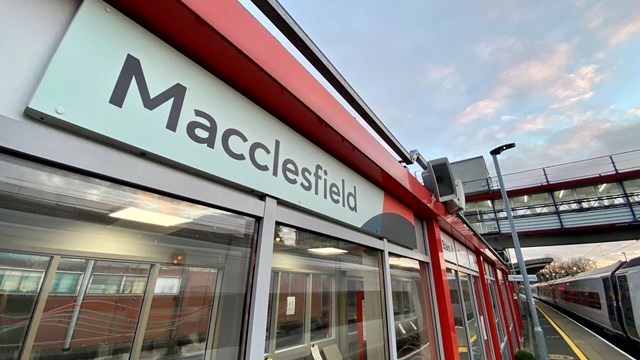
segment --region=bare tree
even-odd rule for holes
[[[539,279],[542,281],[547,281],[577,274],[587,271],[592,270],[596,268],[596,262],[591,258],[584,256],[577,256],[566,260],[554,258],[554,261],[541,270],[538,274]]]

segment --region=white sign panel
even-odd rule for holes
[[[516,281],[516,282],[520,281],[524,281],[524,279],[523,275],[508,275],[508,280],[511,281]],[[531,282],[538,281],[537,276],[535,275],[528,275],[528,280]]]
[[[155,159],[192,168],[313,210],[359,227],[383,212],[383,192],[378,188],[214,76],[108,5],[100,1],[88,0],[83,3],[63,39],[26,111],[31,116],[129,150],[150,154]]]

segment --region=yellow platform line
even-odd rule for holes
[[[566,333],[564,333],[556,323],[539,307],[537,305],[536,307],[563,338],[572,350],[577,355],[580,360],[588,360],[588,359]]]

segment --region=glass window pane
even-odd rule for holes
[[[82,358],[101,356],[113,356],[119,354],[126,354],[130,352],[143,298],[139,296],[126,296],[122,291],[123,280],[128,274],[140,277],[146,282],[151,265],[120,262],[85,260],[62,258],[55,275],[71,272],[84,274],[83,278],[89,279],[90,284],[80,284],[80,293],[61,294],[48,297],[32,350],[32,359],[68,356]],[[95,291],[91,292],[91,285]]]
[[[273,273],[269,308],[271,312],[265,354],[274,358],[303,359],[310,355],[311,344],[316,344],[321,352],[339,352],[343,358],[356,359],[362,357],[372,360],[385,359],[383,315],[383,301],[381,287],[381,255],[379,251],[348,242],[278,224],[274,238]]]
[[[80,284],[80,280],[82,277],[82,273],[61,272],[57,271],[55,275],[54,280],[50,292],[53,295],[72,294],[76,293]]]
[[[530,199],[528,195],[521,195],[519,196],[515,196],[510,198],[513,207],[521,207],[529,205],[530,201]]]
[[[429,284],[426,264],[410,259],[390,254],[389,261],[391,269],[391,279],[397,355],[399,359],[408,358],[433,359],[437,358],[433,324],[431,301],[429,294]]]
[[[448,268],[447,273],[450,294],[456,332],[456,336],[458,345],[458,349],[461,360],[469,360],[470,358],[469,353],[467,328],[465,324],[465,316],[459,287],[458,285],[457,272]]]
[[[75,259],[63,258],[53,277],[48,299],[43,299],[45,306],[33,351],[33,358],[58,357],[61,350],[80,357],[109,356],[127,356],[138,325],[140,305],[144,299],[150,268],[175,263],[178,267],[206,273],[215,271],[215,282],[209,275],[200,277],[211,281],[198,284],[198,290],[191,290],[195,282],[185,284],[180,275],[160,275],[149,294],[160,297],[181,299],[181,308],[174,311],[180,315],[176,333],[181,351],[193,358],[200,357],[207,351],[214,358],[239,358],[246,328],[246,298],[256,220],[245,216],[87,177],[9,156],[0,154],[0,189],[1,247],[15,244],[49,254],[74,254]],[[40,290],[45,268],[33,264],[11,267],[0,257],[0,270],[25,271],[21,279],[14,273],[5,273],[4,288],[21,292],[20,312],[11,307],[5,308],[16,319],[20,318],[20,326],[11,322],[11,330],[3,329],[10,337],[0,337],[19,347],[22,335],[14,335],[30,325],[31,304]],[[171,215],[180,218],[186,222],[167,226],[146,222],[142,218],[113,216],[125,209],[140,209],[157,214]],[[198,325],[187,336],[180,324],[198,309],[210,312],[209,307],[217,311],[199,319]],[[161,332],[155,342],[145,334],[143,352],[167,352],[167,340]],[[212,282],[218,289],[218,297],[208,290]],[[92,258],[96,265],[88,271],[88,258]],[[6,319],[0,318],[0,326],[6,326]],[[195,275],[189,274],[188,279],[195,281]]]
[[[170,279],[164,282],[163,292],[155,291],[144,335],[142,359],[155,359],[160,355],[175,359],[187,357],[191,359],[204,359],[205,346],[215,300],[218,273],[216,269],[189,267],[163,266],[159,272],[159,279]]]
[[[640,202],[640,179],[633,179],[631,180],[626,180],[623,182],[625,189],[625,190],[629,196],[631,202]]]
[[[280,284],[278,292],[277,325],[277,329],[276,350],[297,346],[304,343],[305,329],[305,318],[306,308],[305,304],[306,286],[307,275],[303,274],[289,273],[280,273]]]
[[[8,252],[0,252],[0,298],[2,302],[0,309],[0,357],[16,358],[24,340],[28,326],[32,317],[41,283],[51,257],[12,253]]]
[[[497,293],[497,285],[495,280],[491,280],[487,279],[488,285],[490,292],[491,303],[494,316],[494,320],[497,325],[498,334],[499,338],[499,343],[503,344],[506,338],[506,335],[503,318],[500,305],[499,300]]]
[[[311,300],[311,342],[314,342],[333,337],[332,331],[333,327],[332,321],[333,315],[333,276],[313,274],[312,277]]]
[[[483,335],[481,329],[482,324],[479,321],[477,314],[477,302],[473,294],[473,289],[470,275],[462,273],[460,273],[460,278],[461,282],[463,299],[465,306],[466,324],[468,329],[469,341],[471,345],[472,354],[474,360],[485,360],[483,342]]]

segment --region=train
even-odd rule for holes
[[[602,329],[607,333],[626,339],[637,347],[640,346],[640,256],[627,261],[620,261],[608,266],[579,274],[533,285],[533,295],[537,298],[578,316]]]

